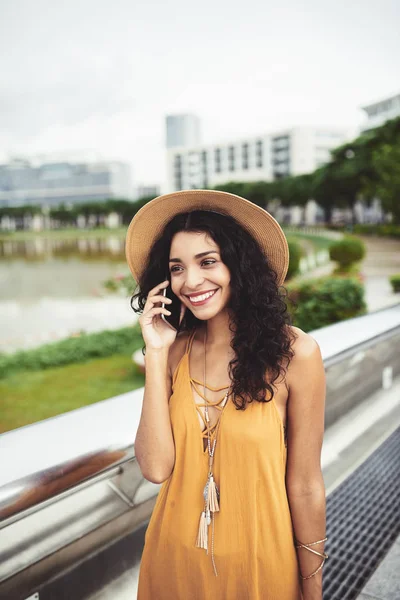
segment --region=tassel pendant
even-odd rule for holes
[[[211,475],[208,482],[208,486],[207,505],[210,511],[214,512],[218,512],[220,511],[218,499],[219,499],[219,491],[216,485],[214,480],[213,475]]]
[[[204,510],[201,514],[199,526],[198,535],[196,543],[196,547],[202,548],[208,551],[208,527],[207,523],[206,514]]]
[[[204,501],[207,502],[208,497],[209,481],[209,477],[205,486],[203,492]]]

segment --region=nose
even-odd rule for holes
[[[186,275],[186,279],[184,288],[190,293],[193,292],[202,285],[204,281],[204,277],[200,271],[196,266],[192,268],[187,268]]]

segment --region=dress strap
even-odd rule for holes
[[[189,354],[192,346],[196,331],[196,329],[194,329],[190,334],[187,340],[186,345],[185,354]]]

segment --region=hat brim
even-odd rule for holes
[[[140,281],[142,275],[147,265],[150,250],[154,243],[161,234],[169,221],[176,215],[183,212],[190,212],[194,210],[213,210],[233,217],[257,240],[271,267],[277,275],[277,284],[281,285],[285,279],[289,262],[289,252],[286,238],[279,224],[266,210],[239,196],[227,192],[212,190],[184,190],[160,196],[148,202],[134,216],[127,230],[125,248],[126,258],[130,269],[136,281]]]

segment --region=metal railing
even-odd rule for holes
[[[86,552],[124,532],[116,523],[128,514],[136,515],[131,520],[132,526],[148,521],[160,486],[145,481],[135,460],[133,443],[140,418],[143,388],[0,435],[0,599],[3,590],[22,581],[20,589],[28,589],[31,579],[39,581],[55,568],[51,557],[57,554],[57,565],[69,566],[79,555],[79,542],[97,531],[91,546],[84,547]],[[326,368],[327,384],[326,427],[381,387],[390,387],[391,378],[400,373],[400,305],[320,329],[312,333],[320,345]],[[60,553],[67,545],[70,550],[64,564]],[[114,526],[102,536],[99,532],[112,522]],[[76,553],[71,550],[75,543]]]

